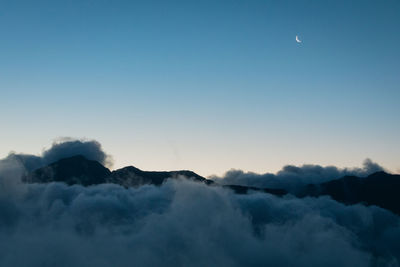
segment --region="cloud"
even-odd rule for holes
[[[62,139],[57,142],[54,142],[51,148],[44,151],[42,155],[43,161],[47,164],[57,161],[60,159],[69,157],[77,155],[81,155],[88,159],[97,161],[106,166],[112,166],[112,158],[103,151],[100,143],[94,140],[87,141],[83,140]]]
[[[12,166],[15,173],[19,172],[22,173],[26,171],[30,171],[44,166],[50,164],[63,158],[79,155],[83,156],[90,160],[95,160],[108,167],[112,167],[112,157],[104,152],[100,143],[94,140],[79,140],[68,138],[63,138],[53,143],[51,147],[43,151],[41,155],[37,156],[35,155],[11,153],[5,158],[0,161],[0,176],[1,174],[1,169],[7,167],[11,171],[10,167]]]
[[[0,266],[238,266],[390,266],[398,266],[400,257],[398,241],[400,237],[399,217],[383,209],[359,205],[345,206],[327,198],[312,199],[280,198],[267,194],[235,195],[229,190],[184,180],[170,180],[160,187],[148,186],[127,189],[116,185],[100,185],[88,187],[70,186],[61,183],[39,184],[19,184],[26,189],[16,197],[0,198]]]
[[[264,193],[253,192],[247,195],[237,195],[230,190],[182,179],[169,180],[161,186],[146,185],[136,188],[125,188],[118,185],[107,184],[85,187],[60,183],[36,184],[25,184],[14,178],[33,166],[57,159],[79,151],[90,157],[108,158],[96,141],[68,141],[55,144],[40,156],[11,154],[0,162],[0,266],[201,266],[400,266],[400,217],[388,211],[375,206],[352,205],[346,206],[327,197],[313,198],[308,197],[300,199],[290,195],[279,197]],[[297,184],[334,179],[346,174],[366,175],[382,168],[371,161],[365,161],[363,168],[342,169],[309,165],[299,167],[287,166],[276,174],[259,175],[237,171],[237,176],[222,178],[245,183],[292,186]]]
[[[375,172],[385,170],[381,166],[373,162],[369,159],[366,159],[363,163],[363,168],[345,168],[341,169],[334,166],[329,166],[325,167],[318,165],[312,165],[308,164],[300,166],[287,165],[275,174],[270,173],[262,174],[258,174],[251,172],[244,172],[240,170],[230,170],[222,177],[214,176],[210,178],[221,184],[232,184],[257,187],[266,188],[282,188],[293,192],[308,184],[317,184],[340,178],[347,175],[352,175],[364,177]]]

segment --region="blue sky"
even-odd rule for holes
[[[260,172],[275,171],[286,164],[312,163],[325,165],[358,166],[367,156],[396,173],[400,168],[399,116],[400,112],[400,3],[396,1],[6,1],[0,0],[0,156],[5,156],[12,150],[19,152],[38,153],[56,138],[66,136],[98,140],[115,159],[115,168],[131,164],[144,169],[192,169],[204,175],[220,174],[231,168]],[[294,41],[297,34],[303,42],[299,44]]]

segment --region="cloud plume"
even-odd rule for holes
[[[12,167],[14,173],[33,170],[44,166],[54,162],[60,159],[78,155],[81,155],[90,160],[95,160],[108,167],[112,167],[112,158],[104,152],[100,143],[94,140],[80,140],[69,138],[63,138],[54,142],[50,148],[43,151],[41,155],[20,154],[11,152],[6,158],[0,160],[0,169],[8,168],[10,172]]]

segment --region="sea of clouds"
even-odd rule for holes
[[[19,154],[11,154],[0,162],[0,266],[306,266],[400,266],[400,217],[386,210],[373,206],[356,205],[346,206],[327,197],[298,199],[292,196],[278,197],[269,194],[253,192],[246,195],[239,195],[226,188],[211,186],[183,179],[169,180],[161,186],[146,185],[136,188],[125,188],[117,185],[107,184],[85,187],[77,185],[71,186],[61,183],[37,184],[25,184],[20,181],[21,174],[34,167],[26,164],[27,154],[22,161]],[[53,161],[59,153],[64,157],[81,150],[79,143],[86,147],[98,147],[85,155],[91,159],[99,156],[92,151],[99,151],[105,155],[101,162],[105,164],[107,156],[96,141],[68,141],[53,145],[69,147],[68,142],[74,142],[75,149],[53,153]],[[235,171],[241,175],[228,174],[216,180],[224,182],[241,181],[240,184],[265,185],[263,179],[270,179],[253,173],[246,181],[246,173]],[[375,164],[368,161],[363,168],[351,170],[362,173],[375,170]],[[320,181],[333,179],[322,166]],[[279,179],[285,173],[293,171],[285,167],[272,178]],[[47,152],[53,150],[54,146],[37,157],[42,165]],[[351,171],[335,168],[339,175]],[[318,181],[318,175],[306,179]],[[295,184],[304,182],[294,178]],[[294,172],[303,173],[301,167]],[[291,184],[285,180],[282,184]]]

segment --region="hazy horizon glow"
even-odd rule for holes
[[[3,1],[0,5],[0,126],[0,159],[11,151],[38,154],[56,138],[67,137],[97,139],[114,159],[114,168],[131,165],[147,170],[191,169],[202,175],[221,174],[232,168],[261,173],[275,172],[287,164],[301,165],[306,163],[344,167],[360,166],[364,158],[370,158],[393,172],[400,172],[399,114],[400,82],[400,15],[400,3],[396,1],[298,1],[289,4],[281,1],[128,1],[70,1],[66,3],[50,1]],[[294,41],[297,34],[303,43]]]

